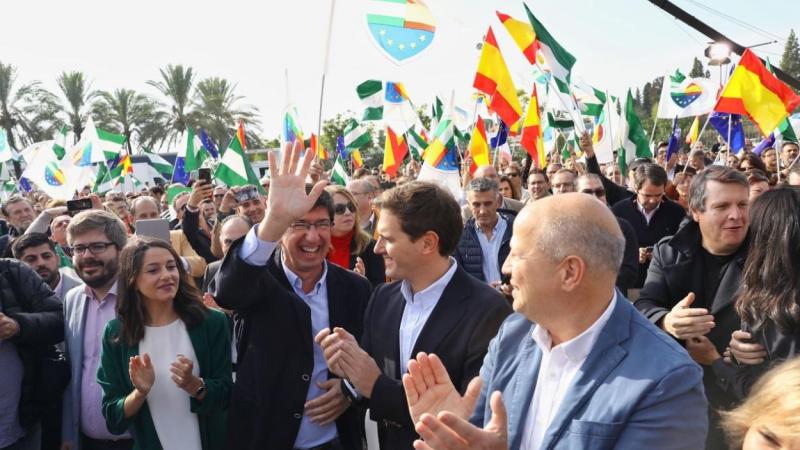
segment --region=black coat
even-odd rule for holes
[[[23,374],[19,407],[19,420],[22,426],[27,426],[35,422],[47,406],[59,400],[55,398],[42,398],[44,394],[39,381],[42,377],[42,359],[57,356],[54,345],[64,340],[64,320],[62,303],[49,287],[32,269],[16,260],[8,259],[0,259],[0,301],[2,305],[1,312],[15,320],[19,326],[19,333],[9,341],[16,345],[23,367]]]
[[[686,216],[686,212],[680,205],[665,198],[654,214],[649,224],[638,208],[635,196],[615,203],[611,210],[615,215],[628,221],[636,233],[639,247],[652,247],[663,238],[675,234]],[[645,281],[649,263],[639,264],[639,273],[634,288],[641,288]]]
[[[752,341],[763,346],[767,354],[763,363],[756,365],[736,365],[735,372],[731,384],[734,392],[739,399],[746,398],[752,386],[756,380],[773,366],[800,354],[800,332],[788,333],[781,331],[772,321],[767,321],[762,325],[752,328],[743,323],[742,329],[751,333],[753,337]]]
[[[500,325],[511,312],[510,305],[500,293],[469,275],[459,267],[455,272],[424,326],[412,350],[412,355],[422,352],[435,353],[443,362],[451,379],[458,390],[463,394],[472,378],[478,375],[490,341],[495,336]],[[376,361],[382,373],[374,385],[369,404],[371,418],[377,422],[381,450],[410,449],[414,440],[419,438],[412,423],[401,379],[401,369],[399,349],[399,329],[406,302],[400,290],[401,280],[379,286],[373,294],[366,312],[361,346]]]
[[[200,215],[200,211],[191,212],[184,205],[184,214],[181,228],[188,241],[197,254],[205,259],[207,263],[211,263],[219,259],[211,251],[211,238],[202,232],[199,226]]]
[[[461,268],[474,277],[482,281],[486,282],[483,270],[483,255],[475,223],[475,218],[471,217],[467,221],[457,247],[453,256]],[[513,232],[514,215],[501,212],[499,220],[505,220],[507,224],[505,231],[502,237],[497,259],[499,268],[501,269],[510,251],[510,242]],[[508,276],[502,275],[502,282],[506,283],[510,280]]]
[[[291,449],[298,433],[314,364],[311,310],[304,301],[295,294],[283,270],[279,248],[274,252],[266,267],[251,266],[238,257],[243,238],[233,244],[217,272],[214,295],[218,304],[242,316],[243,330],[238,344],[237,375],[229,407],[228,441],[230,449]],[[364,311],[371,291],[370,283],[364,277],[329,263],[326,280],[327,286],[330,327],[344,327],[358,339],[361,335]],[[363,413],[352,406],[336,422],[339,438],[345,449],[360,449],[363,435]]]
[[[365,269],[365,276],[370,282],[373,288],[386,281],[385,274],[385,264],[382,256],[375,254],[374,249],[376,242],[372,239],[365,249],[358,255],[351,254],[349,261],[349,269],[354,270],[357,261],[357,257],[361,257],[364,263]]]
[[[587,172],[592,173],[599,176],[606,192],[606,198],[609,205],[613,205],[623,200],[634,196],[634,192],[623,186],[618,185],[604,175],[595,156],[591,158],[586,158],[586,162]]]
[[[623,294],[627,296],[628,289],[633,287],[637,281],[639,268],[639,245],[637,235],[631,224],[623,218],[617,217],[618,223],[625,239],[625,245],[622,262],[616,280],[616,286],[620,289]]]

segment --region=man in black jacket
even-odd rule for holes
[[[270,153],[270,179],[269,208],[264,220],[231,246],[216,275],[214,293],[217,303],[224,308],[231,309],[242,318],[243,328],[238,342],[237,377],[229,407],[228,442],[231,449],[362,449],[363,416],[342,393],[342,379],[330,376],[320,347],[314,344],[313,337],[324,328],[345,327],[360,337],[364,311],[372,288],[366,278],[324,261],[331,244],[330,230],[334,215],[332,198],[324,189],[325,182],[318,182],[308,194],[304,183],[315,152],[306,152],[299,171],[300,144],[284,149],[280,171],[274,153]]]
[[[411,419],[401,381],[402,374],[407,373],[407,362],[419,352],[435,352],[442,360],[450,377],[459,391],[464,393],[470,380],[478,374],[489,344],[505,317],[511,313],[510,305],[499,292],[466,273],[450,256],[455,249],[462,230],[458,204],[451,194],[435,184],[415,181],[386,191],[380,199],[381,213],[377,229],[379,236],[375,250],[385,258],[386,276],[396,281],[382,285],[375,290],[365,314],[363,335],[359,343],[351,331],[336,327],[333,332],[323,331],[316,337],[324,349],[329,368],[347,378],[345,385],[355,400],[368,404],[371,418],[377,422],[381,450],[410,449],[418,437]]]
[[[510,242],[513,228],[514,214],[509,211],[497,212],[501,205],[501,199],[498,182],[489,178],[473,178],[467,186],[467,206],[470,210],[472,217],[467,220],[460,240],[453,256],[460,267],[474,277],[495,287],[502,282],[508,282],[508,277],[501,276],[501,268],[510,250]]]
[[[636,233],[639,244],[639,273],[633,288],[639,289],[643,286],[652,255],[653,246],[662,238],[673,235],[678,229],[686,214],[683,208],[678,204],[667,199],[664,195],[667,182],[667,174],[663,168],[654,164],[645,164],[638,167],[634,174],[636,196],[623,200],[612,206],[612,211],[615,215],[628,221],[633,227]],[[632,298],[636,298],[635,293]]]
[[[42,374],[41,359],[55,356],[54,344],[63,341],[64,331],[62,306],[58,298],[32,269],[16,260],[0,259],[0,448],[12,447],[24,449],[39,448],[41,437],[40,419],[43,413],[55,402],[55,397],[66,384],[67,379],[57,380],[55,391],[46,389],[40,382],[43,376],[58,377],[58,373]]]
[[[740,329],[740,320],[734,309],[734,296],[740,284],[741,272],[747,252],[747,231],[749,223],[748,183],[742,173],[729,168],[713,166],[695,176],[690,189],[690,209],[692,220],[685,224],[674,236],[661,240],[655,247],[652,261],[646,281],[635,306],[646,317],[677,339],[682,340],[693,359],[704,367],[704,383],[709,404],[709,448],[726,448],[722,433],[718,426],[719,421],[718,410],[730,407],[735,399],[729,391],[730,369],[721,358],[733,332]]]
[[[4,253],[10,241],[14,238],[23,235],[27,229],[33,222],[36,217],[36,214],[30,201],[22,196],[14,195],[2,204],[1,211],[6,218],[10,227],[7,234],[0,236],[0,254]]]
[[[606,192],[607,203],[612,206],[621,201],[635,195],[635,193],[631,188],[634,184],[634,177],[633,175],[638,167],[643,164],[652,163],[651,158],[636,158],[627,166],[627,173],[624,174],[628,187],[616,183],[604,175],[594,152],[591,136],[586,131],[579,139],[579,143],[581,150],[585,156],[587,172],[599,176]]]

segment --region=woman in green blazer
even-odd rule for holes
[[[230,332],[224,313],[206,308],[202,302],[200,293],[190,281],[180,258],[167,242],[151,238],[135,238],[120,252],[117,318],[109,322],[104,332],[101,359],[97,379],[103,390],[103,414],[110,432],[120,434],[131,431],[137,449],[182,449],[213,450],[226,448],[226,414],[232,383]]]

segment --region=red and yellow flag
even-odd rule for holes
[[[698,140],[700,127],[699,118],[697,115],[692,123],[686,138],[686,143],[690,145],[695,143]]]
[[[751,50],[746,49],[741,58],[728,83],[722,92],[714,109],[719,112],[747,115],[757,126],[765,137],[771,134],[778,126],[800,103],[800,96],[796,95],[789,87],[774,76]]]
[[[132,161],[130,155],[126,154],[123,158],[121,162],[122,166],[121,177],[133,173]]]
[[[537,44],[536,35],[530,22],[523,22],[503,13],[496,11],[498,17],[510,35],[531,65],[536,65],[536,53],[538,48]]]
[[[237,131],[237,138],[238,138],[241,145],[243,151],[246,150],[246,138],[243,120],[239,120],[239,125]]]
[[[391,177],[395,177],[408,151],[407,143],[405,141],[402,135],[397,135],[388,125],[386,128],[386,135],[383,166],[384,172]]]
[[[357,169],[363,167],[363,160],[359,149],[354,149],[351,153],[351,159],[355,168]]]
[[[491,165],[490,158],[490,152],[483,119],[480,115],[478,115],[469,144],[468,149],[472,162],[470,169],[470,173],[473,173],[479,167]]]
[[[544,168],[547,163],[543,142],[543,129],[540,116],[538,103],[538,97],[536,85],[534,84],[528,108],[523,124],[522,135],[520,140],[520,144],[530,155],[538,168]]]
[[[328,160],[328,155],[327,151],[321,144],[318,140],[317,136],[313,133],[311,133],[310,140],[310,147],[312,151],[316,154],[319,159],[324,160]]]
[[[522,109],[516,94],[516,89],[492,30],[490,26],[483,44],[478,66],[473,84],[475,88],[491,97],[491,101],[488,106],[509,126],[518,121],[522,114]]]

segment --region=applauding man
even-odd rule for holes
[[[379,237],[374,250],[384,258],[387,276],[397,281],[379,286],[371,299],[364,321],[364,331],[360,344],[352,330],[334,329],[333,334],[324,329],[317,337],[332,370],[346,379],[345,387],[354,399],[368,404],[371,418],[377,422],[381,449],[409,449],[417,436],[407,407],[400,376],[407,372],[407,363],[417,351],[437,352],[444,361],[445,370],[461,392],[478,372],[489,342],[495,335],[500,324],[511,311],[504,297],[488,285],[467,274],[449,255],[455,250],[463,228],[458,204],[451,194],[434,184],[414,181],[385,192],[379,202],[381,213],[377,228]]]
[[[333,200],[324,190],[325,182],[319,182],[309,191],[304,183],[315,152],[307,151],[301,161],[299,145],[286,145],[279,170],[274,151],[269,153],[270,173],[269,207],[263,220],[252,228],[245,237],[233,243],[216,275],[214,296],[221,307],[234,310],[244,323],[238,343],[237,376],[229,408],[229,449],[358,449],[362,448],[363,420],[342,393],[341,380],[330,376],[320,347],[314,344],[313,337],[323,329],[342,326],[357,336],[361,335],[363,313],[370,294],[370,283],[363,277],[324,261],[331,245],[331,227],[334,216]]]

